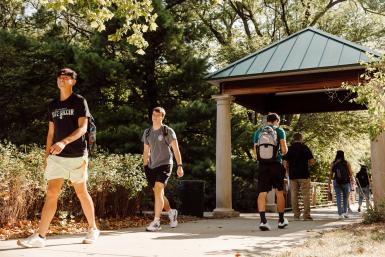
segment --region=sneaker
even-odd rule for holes
[[[304,221],[313,221],[313,218],[310,216],[306,217],[305,216]]]
[[[338,216],[338,220],[340,220],[344,219],[344,216],[342,214]]]
[[[46,243],[46,239],[39,236],[38,233],[35,233],[33,234],[27,238],[23,239],[19,239],[17,242],[18,245],[24,247],[28,248],[39,247],[45,247]]]
[[[168,214],[170,221],[170,227],[173,228],[177,227],[178,223],[177,219],[178,213],[179,212],[175,209],[171,209],[169,213]]]
[[[259,229],[262,231],[270,231],[271,229],[271,228],[267,222],[266,223],[262,223],[262,221],[259,226]]]
[[[359,206],[358,211],[359,212],[361,212],[361,208]]]
[[[91,244],[95,243],[100,234],[100,231],[96,228],[90,228],[88,231],[87,235],[86,236],[83,240],[82,243],[85,244]]]
[[[148,227],[147,225],[146,231],[153,232],[161,230],[160,222],[159,220],[157,221],[153,220],[149,225]]]
[[[283,222],[279,222],[278,224],[278,228],[281,229],[286,228],[284,227],[288,226],[289,223],[287,219],[285,217]]]
[[[345,218],[349,218],[349,217],[348,213],[344,213],[341,215]]]
[[[348,213],[353,213],[352,209],[350,208],[348,208]]]

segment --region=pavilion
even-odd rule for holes
[[[232,209],[231,160],[231,123],[230,106],[232,101],[258,113],[265,114],[269,112],[275,112],[279,114],[289,114],[323,112],[355,110],[363,110],[367,107],[348,101],[355,96],[350,92],[341,87],[341,83],[359,84],[360,76],[366,69],[360,63],[369,61],[368,54],[379,59],[379,54],[367,48],[312,27],[309,27],[245,57],[207,76],[207,81],[220,87],[220,94],[213,96],[217,103],[216,163],[216,207],[214,214],[220,216],[233,216],[238,214]],[[373,185],[373,190],[375,202],[385,198],[385,161],[383,157],[385,152],[385,132],[371,143],[371,154]]]

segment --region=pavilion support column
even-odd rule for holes
[[[239,213],[234,211],[232,208],[232,181],[231,158],[231,121],[230,108],[231,102],[235,99],[229,95],[216,95],[211,97],[217,102],[217,115],[216,138],[216,207],[213,212],[214,217],[230,217],[239,216]]]
[[[382,132],[377,138],[371,142],[371,154],[372,176],[372,188],[375,206],[377,206],[383,201],[385,201],[385,157],[385,132]]]

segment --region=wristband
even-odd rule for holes
[[[183,167],[183,164],[178,164],[177,167]]]

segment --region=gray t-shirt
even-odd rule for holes
[[[142,137],[142,143],[149,145],[150,149],[150,155],[148,167],[152,169],[164,165],[173,164],[173,155],[171,149],[171,142],[177,139],[174,130],[167,126],[163,125],[167,133],[165,138],[164,136],[163,127],[155,131],[152,127],[145,130]],[[146,131],[150,130],[149,133]]]

